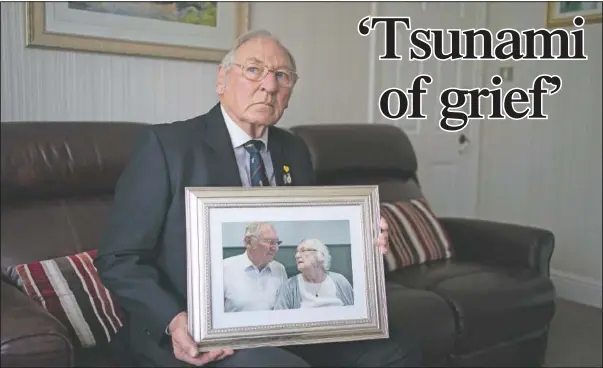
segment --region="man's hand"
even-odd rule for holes
[[[377,245],[379,248],[382,254],[386,254],[388,252],[389,248],[389,244],[388,225],[386,221],[383,217],[381,217],[380,222],[380,227],[381,231],[379,236],[377,239]]]
[[[171,321],[168,328],[171,336],[174,354],[177,359],[193,365],[200,366],[204,365],[210,362],[222,359],[233,354],[233,349],[221,349],[204,353],[200,353],[195,342],[189,334],[187,324],[187,312],[181,312]]]

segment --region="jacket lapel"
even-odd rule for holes
[[[275,181],[277,186],[281,186],[285,185],[283,179],[283,166],[286,164],[284,154],[284,148],[281,141],[278,136],[277,132],[274,128],[270,127],[269,132],[268,146],[273,166],[273,170],[275,177]],[[292,184],[285,184],[290,185]]]
[[[205,129],[201,134],[206,143],[207,149],[202,152],[205,158],[202,162],[206,163],[208,179],[207,181],[212,186],[219,186],[240,187],[242,184],[236,160],[229,133],[220,108],[219,103],[206,114],[207,122],[203,125]],[[271,156],[276,186],[295,185],[293,181],[286,183],[284,181],[284,166],[289,164],[284,146],[276,128],[269,126],[269,131],[268,148]],[[289,172],[288,178],[295,179]]]
[[[208,112],[207,117],[208,121],[205,125],[205,130],[203,137],[207,144],[208,149],[205,153],[206,163],[208,171],[208,181],[214,186],[229,186],[233,187],[242,185],[234,152],[226,125],[220,109],[220,104],[218,104]]]

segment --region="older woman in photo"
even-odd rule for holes
[[[331,256],[327,247],[320,241],[316,239],[309,239],[301,242],[297,247],[295,258],[299,274],[288,279],[280,288],[277,294],[274,309],[290,309],[353,305],[354,301],[353,289],[349,281],[341,274],[329,271],[331,263]]]

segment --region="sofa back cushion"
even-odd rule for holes
[[[1,219],[2,223],[1,242],[2,272],[7,272],[8,266],[70,255],[97,248],[104,225],[112,203],[115,184],[130,156],[134,141],[145,124],[109,122],[2,122],[1,127]]]
[[[417,163],[415,152],[407,135],[400,129],[391,125],[379,124],[321,124],[291,127],[291,131],[302,139],[309,148],[315,172],[318,185],[378,185],[380,200],[385,201],[416,199],[423,197],[416,175]]]

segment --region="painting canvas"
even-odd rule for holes
[[[378,190],[376,186],[347,186],[341,187],[193,188],[186,188],[188,248],[188,304],[189,330],[203,352],[221,346],[235,349],[263,346],[275,346],[384,338],[388,337],[383,258],[374,242],[379,232]]]
[[[160,20],[180,22],[204,26],[216,27],[217,23],[217,2],[115,2],[76,2],[70,1],[67,8],[72,9],[111,14]]]
[[[220,61],[239,35],[248,29],[248,4],[243,2],[76,2],[27,2],[27,47],[49,47],[83,51],[206,61]]]
[[[602,3],[599,1],[561,1],[559,2],[549,2],[547,12],[547,27],[557,27],[574,26],[573,21],[576,16],[580,16],[584,18],[586,24],[600,22],[602,14]]]

